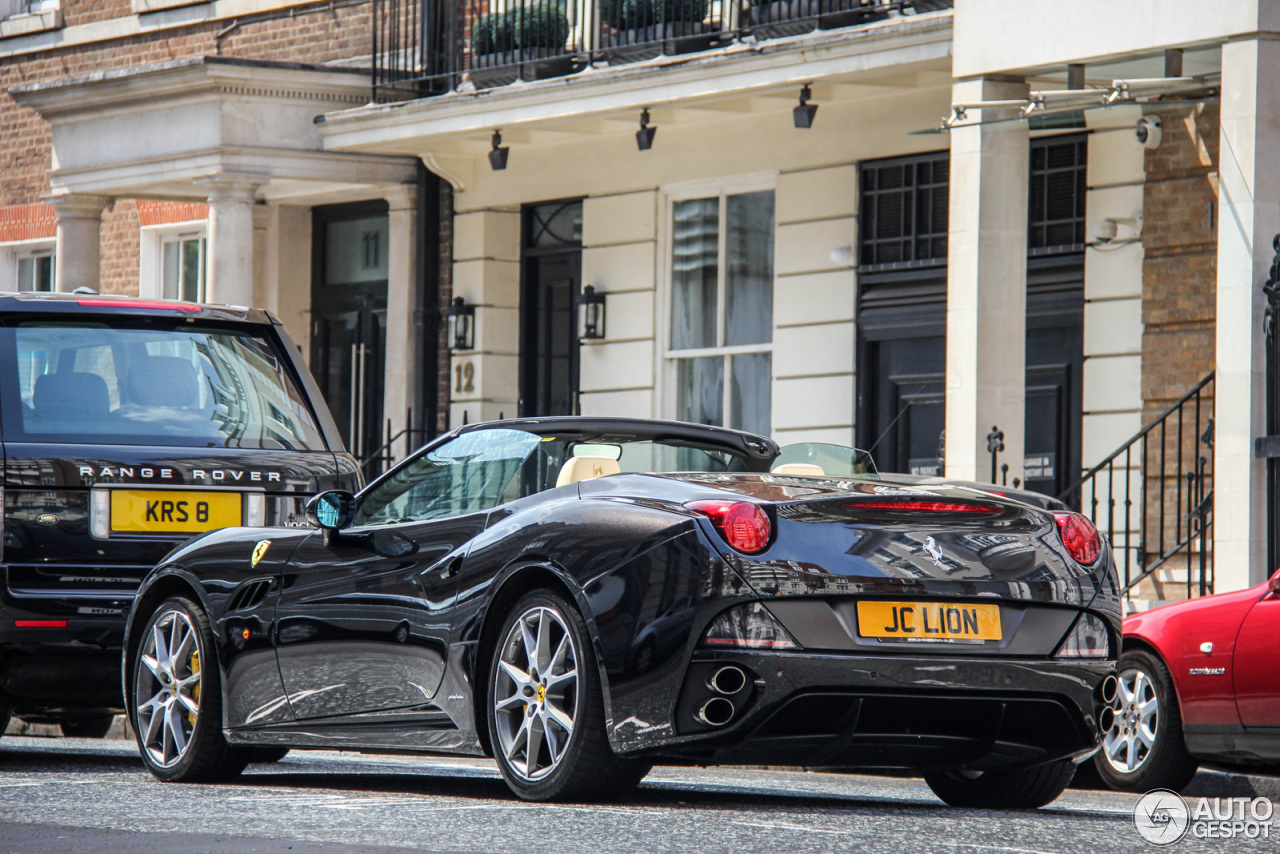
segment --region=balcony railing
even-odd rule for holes
[[[566,76],[593,65],[639,62],[659,56],[705,51],[743,38],[767,39],[798,35],[813,31],[858,26],[895,15],[913,15],[952,7],[954,0],[373,0],[373,96],[376,101],[400,101],[440,94],[461,87],[467,78],[475,88],[493,88],[517,81]]]

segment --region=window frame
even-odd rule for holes
[[[20,292],[20,265],[23,260],[41,257],[49,257],[54,260],[49,293],[57,290],[57,264],[56,241],[53,237],[33,239],[0,244],[0,291]]]
[[[933,151],[860,161],[858,165],[858,211],[857,272],[861,276],[904,270],[945,269],[948,263],[950,216],[949,200],[950,182],[950,150]],[[879,205],[874,200],[894,194],[911,198],[909,230],[897,238],[881,237],[878,232]],[[909,166],[912,174],[910,186],[894,191],[885,191],[878,186],[870,190],[867,175],[868,170],[883,170]],[[941,208],[947,220],[940,231],[932,221],[933,231],[925,232],[918,230],[921,199],[927,194],[932,202],[933,194],[942,191],[948,203]],[[892,242],[909,245],[912,257],[904,260],[863,262],[869,246],[874,253],[876,246]],[[931,171],[931,181],[922,185],[913,173],[926,162],[934,169],[939,163],[947,165],[947,180],[940,183]],[[931,243],[940,237],[944,240],[944,251],[939,255],[931,254],[920,258],[920,247]]]
[[[672,332],[670,319],[674,297],[673,253],[674,247],[674,215],[676,203],[715,196],[719,201],[719,217],[717,241],[717,341],[724,341],[727,301],[724,297],[727,256],[727,197],[768,191],[774,193],[774,252],[771,290],[776,303],[778,281],[776,252],[778,227],[776,201],[778,171],[765,172],[667,185],[659,189],[659,209],[661,216],[658,229],[656,278],[659,292],[655,307],[655,407],[663,418],[678,419],[679,360],[718,356],[726,361],[722,393],[722,427],[728,427],[731,414],[731,356],[767,353],[770,358],[770,433],[773,421],[773,358],[777,328],[775,311],[768,342],[759,344],[721,346],[706,348],[671,349]]]
[[[148,299],[164,299],[164,253],[166,245],[187,239],[198,238],[202,241],[200,281],[197,286],[198,302],[206,302],[208,298],[208,249],[209,231],[207,219],[197,219],[183,222],[144,227],[140,229],[140,247],[139,296]]]

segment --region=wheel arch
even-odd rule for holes
[[[488,718],[487,700],[492,652],[497,643],[503,623],[517,601],[529,592],[540,589],[547,589],[562,595],[577,607],[587,626],[589,643],[595,648],[598,642],[594,619],[580,586],[573,576],[552,561],[544,558],[523,560],[519,565],[508,568],[497,585],[485,609],[478,635],[472,677],[472,702],[477,735],[482,748],[488,756],[493,754]],[[607,682],[598,652],[595,656],[600,673],[602,691],[607,717],[611,706]]]
[[[1182,689],[1176,674],[1168,658],[1155,643],[1144,637],[1133,635],[1129,635],[1122,638],[1121,655],[1128,652],[1143,652],[1155,658],[1169,673],[1174,690],[1175,698],[1181,712],[1183,701],[1180,693]]]
[[[122,665],[123,695],[126,707],[126,715],[130,715],[133,702],[133,676],[132,665],[139,638],[137,626],[159,603],[174,596],[187,596],[208,613],[208,605],[201,592],[199,583],[179,567],[168,567],[152,575],[138,593],[130,612],[123,646]]]

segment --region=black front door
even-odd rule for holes
[[[1082,435],[1083,313],[1083,270],[1075,264],[1052,270],[1031,269],[1028,274],[1026,367],[1026,391],[1024,425],[1023,487],[1052,496],[1058,496],[1080,472]]]
[[[579,359],[579,340],[577,334],[577,301],[581,291],[581,230],[582,204],[580,199],[527,206],[524,212],[524,234],[521,316],[521,416],[569,415],[578,413]]]
[[[889,327],[867,330],[864,334],[860,375],[866,375],[860,395],[859,446],[870,450],[880,471],[940,476],[943,472],[943,432],[945,428],[945,336],[939,324],[922,324],[911,328]]]
[[[347,447],[361,462],[369,459],[383,442],[383,407],[388,257],[388,215],[385,201],[347,205],[316,207],[313,216],[313,262],[311,367]],[[375,473],[366,469],[366,478]]]

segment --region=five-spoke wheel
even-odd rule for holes
[[[1094,760],[1098,773],[1108,785],[1118,789],[1143,792],[1156,788],[1180,789],[1188,783],[1196,770],[1196,762],[1187,754],[1182,737],[1181,719],[1173,686],[1167,668],[1158,658],[1146,652],[1131,650],[1122,655],[1118,664],[1119,687],[1112,705],[1114,720],[1109,730],[1103,733],[1103,746]]]
[[[509,786],[522,798],[533,800],[577,798],[595,800],[617,796],[635,786],[649,769],[648,762],[618,758],[608,744],[599,678],[584,622],[576,609],[556,593],[539,589],[522,597],[510,611],[498,635],[491,662],[488,697],[489,727],[494,754]]]
[[[132,662],[133,686],[131,711],[136,736],[143,760],[155,776],[166,781],[196,781],[226,778],[242,771],[248,752],[228,746],[222,734],[220,686],[218,668],[212,664],[213,638],[206,615],[194,602],[177,596],[158,605],[134,645]]]

